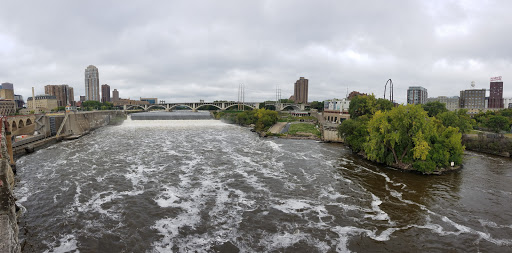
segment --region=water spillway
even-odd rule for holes
[[[186,110],[188,111],[161,112],[149,112],[135,113],[131,114],[131,119],[134,120],[206,120],[213,119],[209,111],[199,111],[195,112]]]

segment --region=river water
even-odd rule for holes
[[[261,138],[247,129],[213,120],[179,121],[127,121],[121,125],[101,128],[77,140],[62,142],[23,157],[17,161],[18,179],[15,194],[25,211],[19,222],[23,252],[512,252],[512,160],[470,152],[466,152],[463,170],[440,176],[425,176],[398,171],[368,162],[354,155],[344,146],[313,141]]]

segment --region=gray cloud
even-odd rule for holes
[[[489,76],[503,75],[505,83],[505,96],[512,97],[512,90],[506,87],[512,65],[512,37],[506,34],[512,23],[508,12],[512,6],[509,1],[260,1],[234,1],[153,1],[146,3],[135,1],[89,1],[85,2],[65,1],[10,1],[3,3],[0,12],[0,82],[14,82],[16,93],[29,97],[31,87],[35,86],[38,93],[43,93],[43,85],[67,83],[74,87],[76,97],[84,94],[84,69],[91,63],[99,68],[101,83],[107,83],[118,90],[124,98],[155,97],[168,101],[236,99],[238,84],[245,83],[247,100],[265,100],[274,98],[276,85],[282,88],[283,98],[292,95],[294,82],[302,75],[310,80],[310,101],[345,96],[347,89],[382,95],[386,80],[392,78],[395,85],[395,100],[405,102],[407,86],[420,85],[427,88],[431,96],[457,95],[474,80],[480,88],[489,88]]]

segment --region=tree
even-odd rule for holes
[[[87,108],[87,110],[97,109],[98,111],[101,108],[102,104],[100,102],[91,100],[89,100],[87,101],[82,102],[81,108],[82,107],[85,108]]]
[[[376,110],[386,111],[391,110],[394,106],[393,102],[390,101],[386,99],[380,98],[376,100]]]
[[[368,133],[367,142],[363,145],[366,156],[370,160],[397,166],[401,168],[407,168],[411,166],[415,169],[424,172],[429,172],[435,170],[436,168],[448,166],[451,161],[459,165],[462,160],[463,147],[461,143],[461,135],[457,128],[449,127],[445,127],[438,119],[429,117],[427,112],[423,110],[421,106],[415,105],[408,105],[406,106],[398,106],[386,112],[378,111],[368,123]]]
[[[469,115],[467,115],[467,110],[463,109],[461,109],[456,112],[448,111],[440,113],[436,116],[442,123],[446,127],[450,126],[456,128],[458,128],[461,133],[466,133],[470,131],[475,123],[475,120],[471,119]]]
[[[428,116],[431,117],[437,116],[440,113],[448,111],[445,104],[438,101],[432,101],[434,102],[429,102],[423,105],[423,109],[428,112]]]
[[[359,96],[355,96],[350,102],[349,107],[349,112],[351,119],[354,119],[363,115],[367,115],[368,114],[372,115],[375,113],[376,109],[376,100],[374,95],[367,96],[363,95]]]
[[[503,116],[490,116],[486,126],[490,128],[493,132],[498,133],[501,131],[506,131],[510,130],[510,123],[508,118]]]
[[[314,101],[312,103],[311,101],[310,108],[312,109],[316,109],[319,111],[317,112],[322,112],[324,108],[324,102]]]
[[[363,145],[367,142],[368,131],[367,128],[370,119],[368,115],[364,115],[354,119],[350,119],[344,120],[338,128],[338,135],[344,139],[344,143],[350,147],[354,153],[358,153],[365,150]]]

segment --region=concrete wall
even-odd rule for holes
[[[2,126],[1,130],[0,147],[1,145],[0,171],[0,252],[20,252],[21,248],[18,239],[19,227],[18,229],[16,212],[15,201],[13,194],[14,184],[14,174],[9,164],[7,149],[5,143],[5,135]]]
[[[109,124],[111,119],[115,117],[119,117],[124,115],[124,111],[93,111],[91,112],[69,113],[63,129],[60,135],[81,135],[95,129]],[[57,125],[60,126],[60,124]]]
[[[323,129],[322,135],[322,139],[323,141],[332,142],[343,142],[342,138],[339,137],[338,134],[337,130],[329,129]]]

